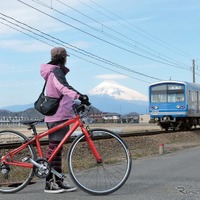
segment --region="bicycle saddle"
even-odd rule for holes
[[[22,123],[24,125],[30,125],[28,126],[34,125],[40,122],[44,122],[44,119],[38,119],[34,120],[30,120],[20,121],[20,123]]]

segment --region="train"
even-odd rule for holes
[[[188,130],[199,125],[200,125],[200,84],[187,82],[183,81],[163,81],[154,83],[149,86],[149,103],[150,123],[156,123],[161,126],[161,128],[167,131],[170,129],[175,130]]]

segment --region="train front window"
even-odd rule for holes
[[[183,102],[184,100],[184,85],[178,84],[161,84],[163,85],[159,85],[153,86],[151,88],[151,102]]]

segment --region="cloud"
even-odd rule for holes
[[[35,1],[36,2],[23,0],[21,1],[25,3],[24,4],[18,1],[15,1],[11,3],[8,1],[6,1],[1,5],[0,12],[23,23],[25,23],[31,26],[42,29],[49,32],[53,32],[66,31],[67,27],[57,21],[42,13],[42,12],[46,13],[49,15],[53,15],[53,17],[58,17],[59,19],[58,15],[51,7],[56,9],[57,10],[65,12],[67,11],[67,14],[69,14],[71,10],[70,10],[62,4],[56,1],[53,2],[49,1],[44,2],[46,3],[42,3]],[[16,34],[16,30],[15,32],[4,25],[0,24],[0,33],[1,35],[8,34],[12,34],[10,35]],[[72,0],[70,0],[66,3],[72,7],[78,7],[80,3],[80,2]],[[0,15],[0,17],[7,19],[4,15]],[[5,22],[5,20],[1,19],[2,22]],[[8,20],[17,23],[10,19]],[[38,9],[39,11],[35,10],[34,8]],[[30,7],[26,5],[30,5],[32,7]]]
[[[33,40],[12,40],[8,39],[10,40],[1,40],[0,43],[0,48],[3,49],[10,49],[21,52],[34,52],[43,51],[47,51],[49,50],[49,46],[45,45],[47,44],[42,44],[41,42]]]
[[[127,78],[127,76],[118,74],[106,74],[102,75],[99,75],[95,77],[99,79],[110,80],[116,80],[123,79]]]
[[[83,41],[77,41],[72,44],[72,45],[77,47],[80,48],[85,49],[91,46],[89,42]]]
[[[0,12],[12,18],[8,18],[0,14],[0,36],[3,38],[0,42],[0,48],[6,49],[10,49],[22,52],[45,51],[49,49],[49,46],[44,44],[41,45],[41,42],[28,38],[28,36],[25,36],[16,30],[12,29],[11,27],[15,28],[41,40],[45,41],[48,43],[55,45],[55,43],[51,42],[28,31],[24,30],[21,26],[25,28],[31,29],[23,25],[24,23],[31,27],[41,30],[41,31],[51,35],[59,34],[66,33],[67,30],[72,28],[67,26],[66,26],[59,22],[39,12],[38,12],[31,8],[19,2],[14,2],[11,4],[7,2],[4,2],[0,9]],[[61,17],[56,15],[57,13],[50,9],[42,6],[37,3],[23,1],[26,3],[32,5],[33,7],[43,11],[48,14],[61,19]],[[52,2],[48,1],[44,4],[50,7],[50,6],[62,12],[68,10],[67,14],[69,14],[70,10],[62,4],[61,4],[56,1]],[[82,41],[78,41],[72,44],[80,48],[87,48],[91,45],[89,43]],[[80,6],[80,2],[72,0],[68,0],[67,5],[76,7]],[[23,24],[19,24],[19,27],[14,25],[18,23],[12,19],[15,19]],[[32,31],[41,34],[33,29]],[[62,19],[64,21],[66,19]],[[8,26],[4,25],[7,24]],[[37,47],[40,46],[40,48]]]
[[[49,18],[48,18],[40,13],[37,13],[37,14],[32,11],[28,11],[30,12],[28,15],[28,12],[24,10],[20,10],[17,14],[17,12],[10,13],[10,11],[6,12],[4,12],[5,14],[6,16],[4,16],[3,17],[0,22],[2,22],[0,25],[0,35],[4,36],[3,37],[7,36],[11,36],[16,35],[17,37],[18,32],[9,27],[8,28],[5,24],[9,25],[10,26],[21,30],[24,31],[21,27],[25,28],[26,29],[27,27],[23,25],[24,24],[23,23],[28,25],[31,27],[38,29],[41,29],[46,32],[56,32],[65,31],[67,28],[60,23],[59,23],[56,21]],[[18,25],[22,27],[15,26],[15,24],[17,25],[18,23],[14,20],[12,19],[16,19],[18,21],[22,23],[23,24],[20,24]],[[6,15],[7,16],[9,16],[7,19]],[[34,17],[31,16],[36,16]]]
[[[9,89],[11,88],[15,88],[19,89],[19,87],[21,91],[21,89],[23,90],[24,85],[33,87],[36,85],[40,84],[40,82],[36,81],[29,81],[25,80],[15,81],[17,80],[11,81],[7,81],[7,83],[4,79],[4,81],[0,81],[0,88],[6,89],[9,88]]]

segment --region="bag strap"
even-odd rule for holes
[[[53,72],[55,76],[55,71],[54,70],[55,68],[51,70],[52,74]],[[63,94],[59,97],[60,101],[64,95]]]
[[[48,77],[44,84],[42,91],[43,96],[44,94],[45,88],[48,80]],[[59,97],[59,100],[60,98],[61,100],[64,95],[63,94]],[[55,73],[54,72],[53,69],[51,72]]]
[[[42,91],[43,96],[44,94],[45,89],[47,82],[47,81],[45,81]]]
[[[45,81],[44,86],[43,85],[42,94],[44,95],[45,88],[48,80],[48,78],[47,78],[47,80]],[[53,70],[50,71],[53,72]],[[49,77],[49,76],[48,77]]]

